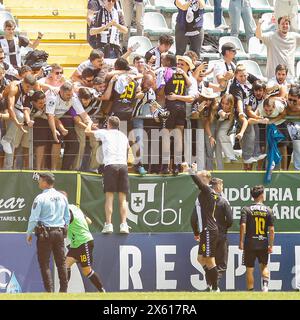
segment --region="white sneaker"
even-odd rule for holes
[[[129,234],[129,228],[130,228],[126,222],[125,223],[121,223],[120,226],[120,233],[127,234]]]
[[[220,289],[218,288],[215,290],[211,290],[211,292],[220,292]]]
[[[263,286],[262,288],[262,292],[268,292],[268,287],[267,286]]]
[[[102,233],[106,234],[110,234],[113,233],[113,225],[111,223],[107,224],[105,223],[104,227],[103,228]]]
[[[11,143],[10,143],[4,139],[2,137],[1,143],[3,147],[4,152],[8,154],[12,154],[13,152]]]
[[[224,24],[222,24],[216,27],[215,28],[215,29],[222,30],[229,29],[229,26]]]
[[[261,154],[258,156],[254,158],[258,161],[261,160],[262,160],[268,155],[266,154]]]
[[[246,160],[244,160],[242,161],[246,164],[250,164],[256,162],[257,162],[256,158],[252,157]]]

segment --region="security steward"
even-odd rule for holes
[[[27,230],[27,240],[28,244],[31,244],[33,230],[38,238],[36,243],[38,260],[45,289],[48,292],[54,292],[54,286],[50,266],[50,256],[53,251],[54,258],[58,273],[60,284],[60,292],[67,292],[68,283],[64,249],[64,238],[66,234],[66,226],[69,224],[70,218],[69,206],[67,198],[61,193],[54,188],[55,176],[51,173],[40,173],[38,183],[40,189],[44,191],[34,199],[32,207]]]

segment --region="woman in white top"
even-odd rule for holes
[[[44,92],[45,92],[50,89],[51,90],[58,88],[66,81],[63,75],[64,71],[63,72],[63,67],[58,64],[55,63],[51,65],[51,71],[47,77],[42,78],[39,80],[38,81],[39,84],[42,88]]]

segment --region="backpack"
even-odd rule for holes
[[[30,51],[25,55],[24,60],[24,64],[27,65],[32,68],[41,68],[41,67],[46,65],[46,62],[48,58],[49,54],[47,53],[43,50],[32,50],[34,51]]]

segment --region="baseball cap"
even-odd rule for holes
[[[231,51],[235,51],[239,50],[234,44],[230,42],[227,42],[223,44],[221,48],[221,52],[223,56],[224,55],[226,51],[227,50]]]
[[[55,177],[53,173],[49,172],[42,172],[38,173],[39,175],[39,177],[44,178],[46,178],[47,182],[50,183],[54,183],[55,179]]]

